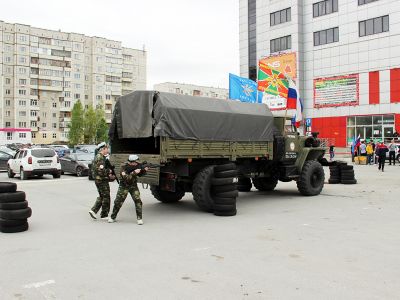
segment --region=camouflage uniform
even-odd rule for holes
[[[140,197],[140,193],[137,184],[137,175],[134,171],[129,174],[125,171],[128,165],[127,163],[121,167],[120,176],[120,181],[118,190],[113,209],[111,216],[112,219],[115,219],[127,196],[129,192],[135,203],[137,219],[142,219],[142,202]]]
[[[95,181],[96,186],[99,194],[93,207],[92,206],[92,211],[96,213],[101,209],[101,218],[107,217],[109,213],[110,209],[110,191],[109,180],[110,170],[105,167],[105,162],[106,158],[103,154],[99,153],[96,156],[92,166],[93,170],[93,174]]]

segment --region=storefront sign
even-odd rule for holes
[[[286,105],[287,99],[282,97],[269,94],[265,93],[263,96],[262,101],[262,103],[266,104],[269,108],[271,110],[282,110],[286,109]]]
[[[276,70],[293,79],[297,79],[297,69],[296,52],[292,52],[290,53],[286,53],[279,55],[272,56],[264,58],[263,58],[259,61],[266,64]]]
[[[359,74],[352,74],[354,75],[332,77],[328,78],[322,78],[314,80],[314,108],[336,106],[347,106],[358,105],[359,101]]]

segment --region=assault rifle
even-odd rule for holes
[[[118,184],[119,184],[119,180],[115,172],[115,166],[111,164],[111,163],[108,158],[106,158],[105,163],[105,168],[110,170],[112,175],[114,176]]]
[[[145,162],[139,163],[138,162],[136,166],[132,166],[128,165],[125,167],[125,171],[129,174],[130,174],[136,170],[139,169],[142,171],[137,175],[140,176],[141,176],[145,174],[146,172],[145,168],[157,168],[161,166],[162,165],[149,163],[147,161],[143,161]]]

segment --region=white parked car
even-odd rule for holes
[[[26,148],[20,150],[13,156],[15,157],[8,161],[8,174],[9,178],[13,178],[16,174],[20,174],[20,180],[26,180],[30,176],[35,176],[33,175],[42,176],[48,174],[53,175],[53,178],[60,178],[61,174],[61,165],[58,156],[54,150],[49,148],[34,148],[32,149]]]

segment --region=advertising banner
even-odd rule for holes
[[[297,79],[297,69],[296,52],[292,52],[290,53],[286,53],[278,55],[268,57],[260,59],[260,63],[263,63],[267,65],[271,68],[276,70],[285,75],[293,79]]]
[[[325,78],[314,79],[314,108],[328,107],[337,106],[351,106],[359,104],[359,74],[352,74],[354,75],[341,76]]]

